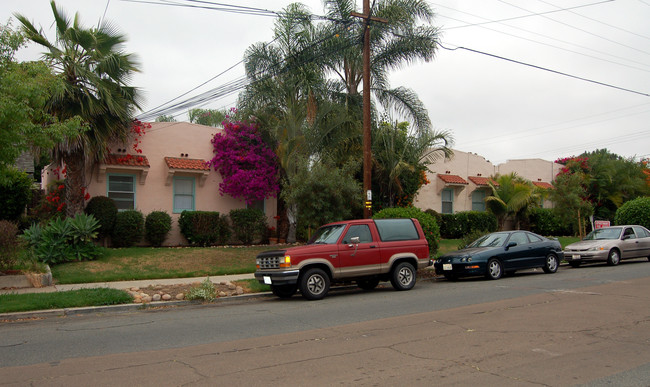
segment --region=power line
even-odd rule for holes
[[[489,53],[461,46],[452,49],[439,44],[442,49],[453,51],[460,49],[507,61],[541,70],[564,76],[612,88],[648,97],[650,97],[650,94],[633,90],[586,78],[539,66],[520,61]]]

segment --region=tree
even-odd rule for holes
[[[515,227],[519,228],[519,222],[529,206],[536,206],[540,201],[540,193],[531,182],[519,176],[515,172],[505,175],[497,175],[490,178],[488,184],[492,190],[492,194],[486,198],[486,206],[497,218],[499,225],[499,229],[503,230],[508,220],[514,221]]]
[[[66,209],[68,217],[82,212],[84,205],[83,189],[86,185],[85,172],[87,165],[103,160],[107,152],[107,146],[114,141],[126,141],[131,131],[131,123],[138,98],[137,90],[125,83],[138,68],[132,55],[121,51],[126,39],[105,21],[97,27],[88,29],[81,26],[78,13],[72,22],[52,0],[51,4],[56,28],[56,38],[53,43],[24,16],[15,15],[22,25],[22,30],[27,38],[45,48],[44,59],[62,81],[62,87],[56,89],[47,102],[47,111],[61,122],[77,118],[87,129],[75,136],[67,135],[65,140],[55,145],[51,150],[54,162],[66,165],[67,172]]]
[[[420,187],[428,182],[426,177],[427,165],[433,163],[440,158],[447,158],[453,153],[449,146],[450,136],[447,132],[435,132],[431,130],[423,130],[413,135],[408,134],[408,122],[392,122],[383,121],[373,132],[372,142],[374,194],[373,201],[375,206],[380,207],[409,206]]]
[[[176,120],[173,115],[160,115],[162,116],[158,116],[155,120],[155,122],[176,122]]]
[[[48,148],[53,146],[55,142],[62,141],[64,137],[78,135],[82,128],[79,120],[71,120],[60,122],[45,111],[47,101],[57,88],[61,87],[60,81],[54,76],[43,62],[33,62],[17,63],[14,58],[15,53],[24,43],[24,36],[19,32],[13,31],[10,24],[0,26],[0,99],[0,159],[0,169],[6,168],[14,164],[16,159],[21,153],[34,148]]]
[[[209,126],[217,127],[221,126],[223,121],[227,118],[227,112],[213,109],[197,109],[199,108],[189,110],[189,119],[191,123],[199,124]]]
[[[593,207],[587,196],[587,191],[586,187],[587,179],[583,173],[579,172],[570,173],[568,171],[557,175],[554,184],[554,188],[550,193],[550,198],[554,205],[553,209],[562,222],[571,226],[574,231],[579,235],[581,239],[584,237],[586,220],[593,211]]]
[[[429,61],[434,57],[439,41],[438,30],[430,25],[434,15],[432,8],[425,0],[378,0],[373,3],[372,16],[386,19],[388,23],[372,23],[370,33],[371,55],[370,61],[371,77],[371,88],[378,102],[386,111],[394,113],[411,122],[416,130],[431,128],[431,123],[426,109],[414,91],[403,87],[391,88],[388,81],[389,73],[417,60]],[[355,10],[356,1],[352,0],[324,0],[327,15],[332,21],[320,29],[319,36],[322,41],[320,57],[324,67],[335,75],[343,85],[348,97],[348,103],[355,103],[360,107],[359,89],[362,79],[362,38],[365,24],[350,14]],[[421,21],[426,24],[418,25]]]

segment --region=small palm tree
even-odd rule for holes
[[[55,163],[66,165],[67,172],[66,209],[68,217],[82,212],[84,205],[83,188],[87,185],[85,177],[85,169],[94,162],[103,160],[106,155],[108,145],[117,140],[125,141],[129,137],[134,112],[137,107],[138,94],[136,89],[127,85],[128,78],[139,69],[132,55],[121,51],[126,37],[117,33],[110,24],[103,23],[96,28],[87,29],[80,25],[78,13],[72,22],[52,0],[51,5],[55,21],[56,39],[53,43],[23,15],[15,15],[22,25],[22,29],[28,39],[42,46],[47,50],[43,55],[44,60],[63,81],[63,87],[55,92],[48,103],[49,112],[61,121],[78,119],[85,129],[79,135],[67,138],[55,146],[51,151]]]
[[[503,230],[507,220],[513,220],[517,229],[519,226],[519,221],[529,206],[536,205],[540,202],[541,198],[540,193],[531,182],[519,176],[515,172],[505,175],[497,175],[491,178],[488,183],[493,193],[485,199],[487,208],[496,215],[499,225],[499,229]]]

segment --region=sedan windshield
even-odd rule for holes
[[[597,229],[591,232],[586,236],[584,240],[614,240],[620,238],[621,228],[619,227],[615,227],[611,228],[607,228]]]
[[[499,247],[503,246],[509,234],[510,233],[493,233],[483,236],[472,243],[467,247]]]
[[[333,225],[319,228],[307,244],[335,244],[345,227],[345,225]]]

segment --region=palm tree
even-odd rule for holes
[[[59,77],[63,79],[63,87],[55,92],[48,103],[49,112],[61,121],[77,118],[86,129],[79,135],[67,138],[51,149],[54,162],[67,165],[66,213],[69,217],[84,210],[83,188],[87,185],[84,172],[89,164],[105,159],[108,144],[117,140],[126,141],[130,133],[133,114],[137,106],[138,94],[136,89],[127,85],[128,78],[139,69],[132,55],[121,51],[126,38],[117,32],[110,24],[104,23],[95,28],[88,29],[80,26],[78,13],[72,22],[52,0],[51,5],[55,21],[56,39],[53,43],[23,15],[15,15],[22,25],[22,29],[28,39],[42,46],[47,50],[44,54],[44,59]]]
[[[390,88],[388,77],[390,71],[400,69],[406,64],[419,60],[429,61],[434,57],[439,41],[438,29],[429,25],[417,25],[421,21],[429,24],[434,16],[433,11],[427,2],[422,0],[376,0],[371,15],[386,19],[388,23],[373,23],[370,30],[371,58],[371,88],[378,102],[384,110],[395,113],[413,123],[415,129],[428,129],[432,126],[427,111],[415,92],[405,87]],[[324,3],[328,17],[333,21],[327,24],[319,33],[323,40],[321,57],[324,68],[332,72],[344,86],[350,103],[357,103],[360,107],[359,89],[362,79],[362,52],[361,48],[364,24],[351,15],[357,3],[353,0],[325,0]]]
[[[540,193],[531,182],[519,176],[515,172],[505,175],[497,175],[489,179],[488,183],[493,193],[485,199],[487,208],[496,215],[499,225],[499,229],[503,230],[507,220],[513,220],[517,229],[519,225],[519,220],[529,206],[534,205],[540,202]]]

